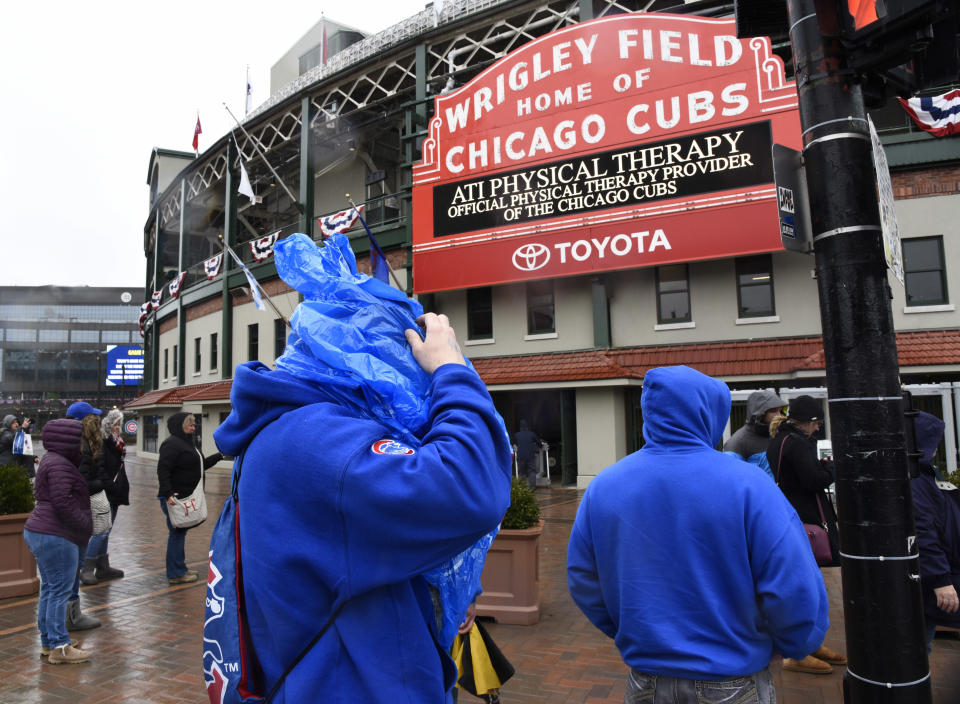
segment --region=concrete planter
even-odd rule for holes
[[[0,598],[31,595],[36,594],[39,590],[39,583],[35,561],[23,538],[24,525],[30,513],[24,513],[0,516]]]
[[[543,528],[542,519],[537,526],[526,529],[501,529],[488,552],[481,579],[483,592],[477,601],[477,615],[492,617],[499,623],[522,625],[530,625],[538,623],[540,616],[539,567],[540,540]]]

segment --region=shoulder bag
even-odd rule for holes
[[[204,481],[203,459],[201,456],[201,478],[197,485],[189,496],[183,499],[173,497],[175,503],[167,506],[168,517],[173,527],[183,529],[195,527],[207,519],[207,510],[203,485]]]
[[[100,535],[110,530],[112,526],[111,513],[111,509],[108,498],[105,491],[103,490],[90,495],[90,502],[93,526],[92,535]]]
[[[827,531],[827,525],[819,495],[815,495],[821,519],[821,524],[802,524],[810,542],[811,548],[818,565],[824,566],[834,564]],[[778,458],[777,473],[777,483],[779,487],[779,477],[781,472],[783,449],[790,434],[785,434]]]

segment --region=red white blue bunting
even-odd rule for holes
[[[325,217],[317,218],[323,235],[328,237],[338,233],[345,232],[352,227],[362,212],[364,205],[360,205],[355,209],[344,210]]]
[[[920,128],[938,137],[943,137],[960,133],[960,90],[954,90],[939,96],[915,97],[908,100],[899,99],[900,103],[911,118]]]
[[[169,282],[168,287],[170,297],[176,299],[178,295],[186,276],[186,272],[180,272],[178,276]]]
[[[159,290],[152,293],[151,299],[151,303],[153,310],[158,310],[160,306],[162,299],[163,288]]]
[[[255,261],[259,262],[264,260],[273,254],[273,247],[279,235],[279,231],[270,235],[250,242],[250,246],[251,252]]]
[[[219,273],[223,258],[223,254],[220,253],[203,262],[203,266],[206,277],[209,280],[215,278]]]

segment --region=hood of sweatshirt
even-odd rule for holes
[[[43,445],[45,450],[61,455],[75,465],[79,465],[81,458],[82,423],[77,420],[64,418],[51,420],[43,428]]]
[[[641,402],[643,417],[643,433],[646,443],[643,449],[664,450],[717,448],[731,410],[731,394],[726,384],[685,366],[675,366],[651,369],[644,378]]]
[[[931,465],[933,456],[943,437],[945,425],[944,421],[926,412],[920,411],[914,421],[916,434],[917,450],[923,454],[920,460],[920,465]]]

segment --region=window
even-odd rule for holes
[[[35,329],[13,328],[6,328],[6,339],[10,342],[35,342],[37,332]]]
[[[38,332],[39,338],[39,342],[68,342],[68,331],[64,329],[40,329]]]
[[[274,359],[282,355],[286,345],[287,331],[287,326],[284,320],[279,318],[274,320]]]
[[[163,378],[165,379],[169,378],[169,348],[165,348],[163,358]]]
[[[38,355],[35,350],[22,350],[6,349],[4,355],[4,380],[11,382],[16,381],[33,383],[35,380],[35,371]]]
[[[656,272],[657,288],[657,315],[659,324],[665,324],[687,322],[691,322],[691,313],[689,289],[689,272],[687,264],[677,264],[658,267]]]
[[[194,373],[198,375],[201,371],[201,338],[198,337],[194,339]]]
[[[130,342],[130,333],[125,330],[103,330],[101,333],[101,340],[105,343],[126,343]]]
[[[71,339],[71,342],[88,343],[95,343],[99,342],[99,330],[72,330],[70,335]]]
[[[210,337],[210,369],[215,371],[218,367],[218,333],[212,333]]]
[[[739,318],[771,316],[775,315],[773,286],[772,257],[767,254],[740,258],[736,259],[736,266]]]
[[[178,345],[175,344],[173,347],[172,358],[173,358],[172,369],[172,376],[177,379],[178,375]]]
[[[493,335],[492,326],[492,287],[484,287],[467,290],[467,299],[468,340],[492,339]]]
[[[528,334],[533,335],[551,333],[555,332],[555,314],[553,280],[528,282],[526,292],[527,302]]]
[[[944,304],[949,303],[947,289],[942,237],[932,237],[903,239],[902,243],[907,306],[920,306]]]
[[[57,352],[40,352],[38,360],[38,378],[47,381],[62,383],[67,380],[67,359],[68,353],[65,351]]]
[[[146,452],[157,452],[158,444],[158,434],[160,417],[156,415],[148,415],[142,417],[141,426],[143,449]]]
[[[259,357],[259,324],[252,324],[248,326],[248,361],[256,361]]]

